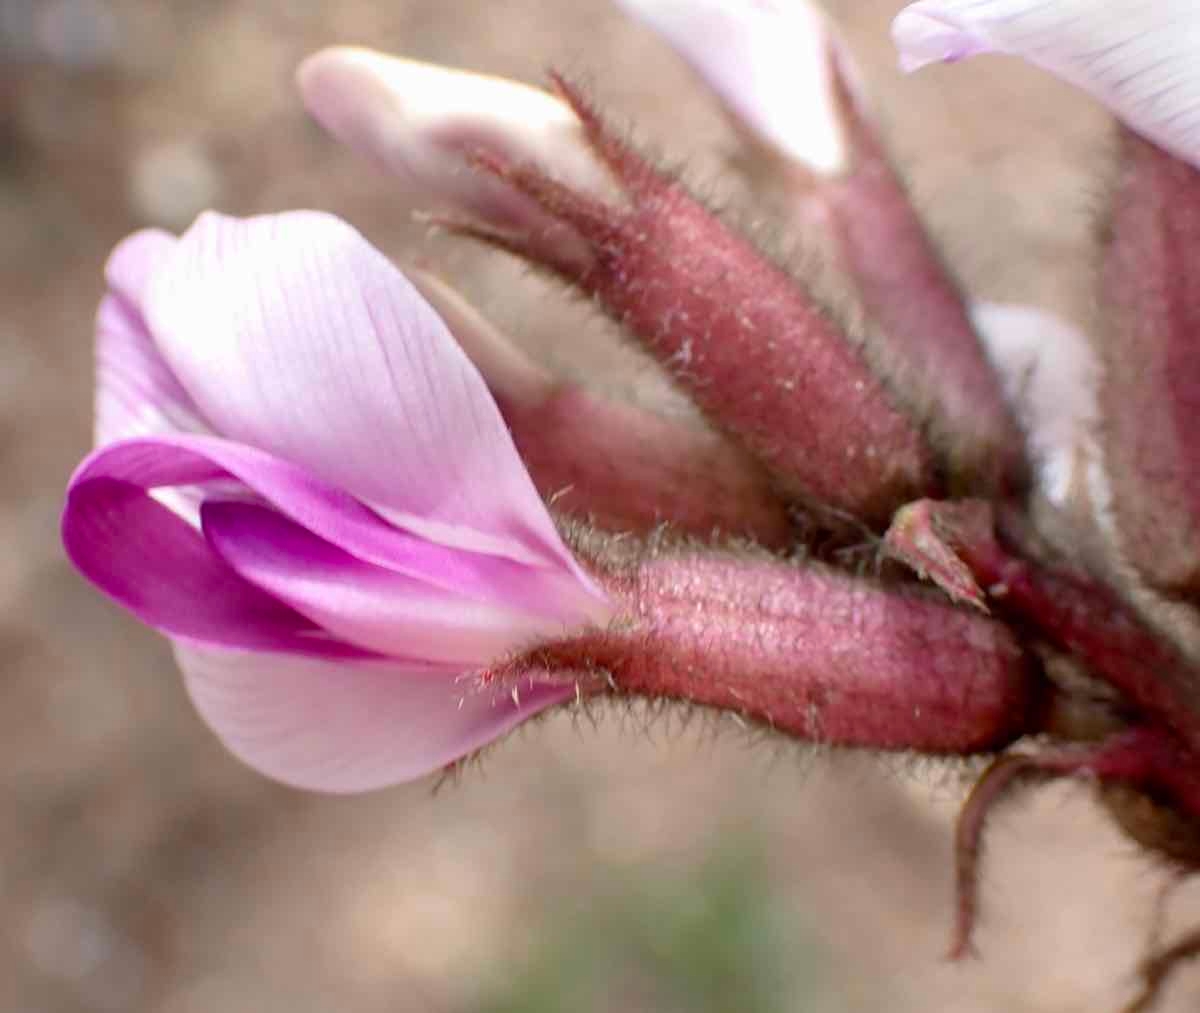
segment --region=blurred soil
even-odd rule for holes
[[[754,737],[727,721],[681,721],[618,710],[590,719],[560,715],[525,729],[441,791],[426,783],[355,799],[311,797],[270,784],[229,759],[191,711],[163,643],[87,588],[64,560],[55,533],[63,484],[90,441],[91,323],[107,252],[122,235],[147,224],[179,229],[206,205],[238,213],[311,205],[340,212],[398,257],[418,252],[456,280],[499,323],[561,365],[597,380],[638,361],[579,306],[550,309],[541,284],[501,258],[424,234],[407,195],[328,141],[304,116],[289,80],[301,56],[329,42],[362,42],[426,59],[538,81],[551,63],[582,77],[619,123],[753,223],[756,209],[729,167],[734,139],[687,73],[658,42],[601,3],[309,0],[0,0],[0,930],[0,1009],[23,1013],[529,1010],[1108,1011],[1127,996],[1164,874],[1130,849],[1078,788],[1050,788],[1005,811],[987,853],[982,959],[951,967],[942,961],[951,911],[950,824],[964,784],[959,772],[903,760],[811,753]],[[1110,148],[1106,120],[1081,98],[1016,62],[994,59],[902,79],[893,69],[886,27],[897,0],[843,0],[835,7],[863,61],[889,139],[953,264],[976,296],[1038,302],[1086,319],[1091,220]],[[1200,893],[1186,885],[1172,905],[1171,931],[1200,919]],[[1174,987],[1166,1011],[1197,1008],[1200,978],[1194,971]]]

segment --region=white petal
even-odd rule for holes
[[[1057,505],[1063,505],[1072,487],[1084,478],[1076,470],[1098,457],[1094,443],[1098,415],[1097,400],[1099,365],[1090,343],[1079,328],[1050,312],[1029,305],[980,302],[971,307],[972,320],[1004,382],[1005,392],[1027,434],[1044,495]]]
[[[834,41],[827,19],[815,6],[800,0],[616,0],[621,7],[660,34],[687,61],[730,110],[736,120],[759,137],[815,171],[833,174],[845,169],[849,158],[848,145],[835,91]]]
[[[304,62],[296,75],[301,94],[312,115],[342,142],[365,155],[410,187],[421,204],[481,220],[495,228],[523,233],[563,232],[560,226],[531,199],[471,166],[470,157],[483,150],[513,164],[531,164],[579,191],[604,198],[617,197],[614,184],[585,141],[580,121],[564,102],[542,90],[505,79],[397,58],[361,48],[337,47],[317,53]]]
[[[1020,56],[1094,95],[1131,127],[1183,159],[1200,166],[1200,5],[1194,0],[920,0],[899,12],[892,26],[904,69],[913,70],[931,62],[952,61],[984,52],[998,52]]]

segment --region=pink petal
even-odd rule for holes
[[[372,505],[400,526],[442,543],[550,566],[576,569],[529,479],[482,379],[441,322],[404,277],[348,225],[322,213],[298,212],[239,221],[207,213],[186,233],[154,278],[147,302],[147,320],[171,368],[219,433],[283,458]]]
[[[920,0],[899,12],[892,26],[903,69],[913,70],[932,62],[951,61],[985,52],[1001,52],[1020,56],[1094,95],[1130,126],[1180,158],[1200,166],[1200,5],[1191,0],[958,0]]]
[[[110,292],[102,301],[97,317],[96,362],[97,373],[95,438],[98,446],[131,436],[176,431],[201,431],[206,428],[194,403],[176,379],[156,347],[141,313],[142,296],[151,276],[173,248],[177,240],[159,231],[142,231],[123,241],[112,253],[106,271]]]
[[[520,610],[510,590],[504,571],[464,593],[447,591],[418,579],[358,560],[267,507],[241,502],[206,502],[202,514],[205,535],[222,559],[244,578],[289,605],[341,639],[388,655],[477,667],[540,641],[563,635],[568,625],[552,617],[557,601],[553,585],[544,589],[541,612]],[[435,547],[454,567],[454,549]],[[509,561],[497,561],[502,566],[517,567]]]
[[[71,491],[92,481],[115,480],[154,490],[232,480],[271,503],[281,513],[325,541],[362,560],[467,598],[502,594],[504,603],[566,623],[604,622],[612,612],[605,596],[589,581],[579,581],[572,570],[553,567],[534,567],[504,558],[447,548],[396,528],[343,491],[326,484],[293,465],[258,450],[213,437],[180,435],[123,441],[92,453],[78,468],[70,483]]]
[[[836,173],[847,166],[848,153],[829,64],[829,47],[833,44],[825,16],[806,0],[617,0],[620,6],[661,35],[714,91],[743,125],[782,152],[820,172]]]
[[[167,634],[220,646],[359,657],[364,653],[329,640],[312,623],[281,602],[250,584],[219,560],[194,528],[136,486],[111,479],[96,479],[71,488],[61,530],[66,551],[77,567],[100,589],[147,624]]]
[[[236,757],[268,776],[300,788],[342,793],[367,791],[420,777],[476,750],[548,706],[571,698],[574,687],[525,684],[515,696],[509,688],[479,689],[447,668],[387,662],[332,663],[313,658],[225,651],[178,644],[175,649],[189,691],[199,712]]]
[[[111,254],[105,267],[105,278],[110,290],[134,309],[140,309],[152,278],[178,242],[177,238],[161,230],[155,229],[145,229],[131,235],[117,245]]]

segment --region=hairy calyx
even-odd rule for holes
[[[509,671],[604,675],[584,685],[604,686],[617,694],[680,700],[728,711],[800,739],[829,744],[955,754],[1002,748],[1023,732],[1039,702],[1035,665],[1005,626],[913,590],[896,590],[829,570],[760,556],[682,549],[653,553],[636,563],[605,567],[597,576],[622,609],[612,626],[543,646],[511,663]]]

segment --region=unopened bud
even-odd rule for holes
[[[817,233],[852,286],[878,334],[869,337],[873,361],[936,442],[953,492],[978,495],[1010,492],[1023,481],[1022,438],[969,318],[961,294],[916,213],[878,135],[858,68],[829,18],[807,0],[765,0],[753,4],[708,0],[697,4],[652,0],[622,0],[622,5],[657,30],[694,69],[715,94],[756,155],[748,161],[801,231]]]
[[[586,145],[579,120],[564,102],[544,91],[509,80],[389,56],[362,48],[336,47],[317,53],[302,64],[296,77],[304,101],[315,118],[348,147],[365,154],[409,189],[413,200],[424,208],[538,243],[545,254],[582,268],[590,262],[587,247],[526,195],[472,166],[471,159],[482,153],[532,166],[588,194],[612,198],[618,193],[605,170]]]
[[[559,78],[559,89],[583,122],[593,149],[621,181],[627,202],[614,205],[573,189],[529,166],[492,159],[484,163],[498,177],[537,199],[544,209],[591,243],[594,268],[576,275],[542,259],[536,246],[482,236],[555,270],[593,296],[655,356],[708,417],[763,463],[784,495],[829,517],[850,515],[869,525],[884,526],[894,508],[938,485],[933,455],[919,428],[830,315],[806,289],[698,202],[681,184],[664,175],[615,137],[577,89]]]

